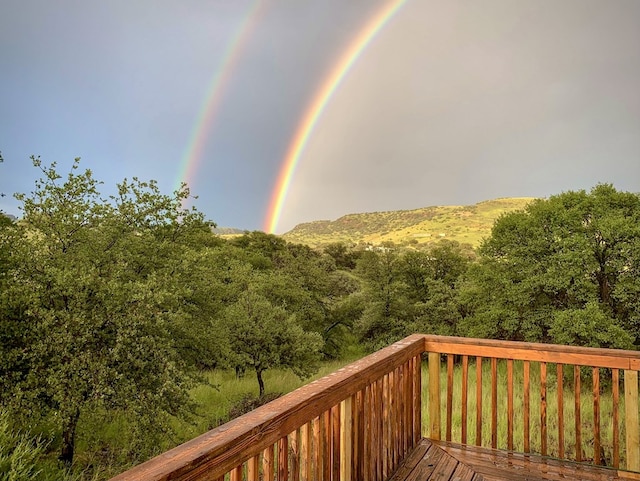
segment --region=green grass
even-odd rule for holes
[[[613,402],[610,384],[610,373],[601,368],[600,420],[601,442],[608,466],[612,463],[613,443]],[[555,364],[547,364],[547,436],[548,454],[555,457],[559,456],[558,435],[558,396]],[[580,401],[582,446],[582,460],[593,459],[594,407],[590,381],[583,377]],[[539,363],[531,363],[530,380],[530,435],[531,451],[541,453],[541,424],[540,415],[541,407],[540,368]],[[565,381],[563,391],[564,433],[565,458],[575,459],[575,417],[573,381],[572,372],[564,371]],[[514,450],[524,451],[524,411],[523,362],[514,361]],[[501,360],[498,364],[498,425],[498,449],[507,449],[507,363]],[[491,378],[490,363],[486,360],[483,364],[482,385],[482,446],[491,447]],[[454,369],[452,424],[452,440],[460,443],[462,430],[462,368],[457,364]],[[468,378],[468,397],[467,442],[475,445],[476,433],[476,366],[470,360]],[[429,375],[425,365],[423,369],[422,409],[423,415],[423,435],[428,436],[427,430],[429,425],[428,398]],[[445,439],[446,417],[446,366],[442,365],[440,387],[442,439]],[[620,449],[621,465],[624,465],[624,426],[620,421]],[[619,408],[619,420],[624,418],[624,399],[620,395]]]

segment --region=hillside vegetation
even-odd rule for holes
[[[351,214],[346,215],[334,221],[324,220],[300,224],[282,236],[288,241],[305,244],[314,247],[326,245],[334,242],[378,244],[389,241],[399,244],[428,244],[436,242],[444,238],[477,247],[482,239],[489,236],[494,222],[501,214],[521,210],[534,199],[529,197],[503,198],[481,202],[474,205],[462,206],[435,206],[409,210]]]

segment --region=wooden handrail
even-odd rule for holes
[[[583,443],[593,443],[593,464],[602,464],[600,449],[602,442],[600,425],[606,414],[613,420],[612,460],[614,467],[640,471],[638,407],[638,371],[640,367],[640,352],[415,334],[351,364],[115,477],[112,481],[274,480],[336,480],[365,479],[376,481],[386,480],[418,442],[422,434],[421,393],[423,354],[428,353],[428,422],[425,426],[431,438],[440,439],[444,428],[446,440],[513,449],[515,444],[514,425],[516,419],[523,422],[523,450],[530,453],[537,448],[531,440],[532,427],[539,423],[540,440],[539,453],[569,458],[584,462]],[[580,385],[583,366],[591,366],[594,427],[590,432],[583,425],[583,392]],[[611,369],[613,413],[605,413],[601,408],[600,368]],[[556,364],[555,376],[571,381],[564,366],[573,366],[574,400],[564,396],[561,382],[556,387],[549,381],[547,363]],[[459,439],[452,439],[454,402],[460,401],[462,425]],[[558,404],[556,424],[546,422],[552,403],[546,398],[554,392]],[[522,400],[515,404],[515,379],[521,379]],[[549,430],[558,430],[558,446],[548,442]],[[498,424],[507,422],[506,441],[498,436]],[[565,423],[565,397],[569,413],[573,412],[575,421]],[[474,373],[478,382],[473,393],[468,377]],[[475,437],[468,429],[471,415],[475,418]],[[462,377],[462,384],[454,397],[454,380]],[[482,383],[483,371],[490,386],[483,391]],[[461,373],[455,366],[456,355],[461,357]],[[535,387],[541,396],[537,401],[530,393]],[[621,426],[624,430],[625,450],[620,439]],[[624,413],[618,413],[618,403],[624,403]],[[483,402],[489,403],[488,413],[483,413]],[[539,419],[530,409],[538,406]],[[619,383],[624,383],[623,396],[619,391]],[[483,415],[488,420],[483,434]],[[575,429],[570,437],[564,429]],[[497,377],[506,370],[504,381]],[[621,461],[621,452],[626,455],[626,462]],[[470,366],[475,356],[475,370]]]
[[[566,447],[568,426],[565,425],[564,382],[564,366],[573,366],[573,377],[575,401],[573,411],[575,421],[571,447],[575,451],[571,460],[584,461],[583,449],[585,441],[591,445],[593,465],[604,464],[601,423],[604,418],[601,403],[600,369],[610,369],[612,408],[609,414],[612,421],[611,462],[616,469],[620,467],[621,442],[620,437],[619,393],[620,369],[624,375],[624,414],[626,469],[640,472],[640,443],[638,415],[638,371],[640,367],[640,352],[636,351],[553,345],[549,344],[517,342],[425,335],[425,352],[429,352],[429,437],[440,440],[442,428],[440,422],[442,409],[446,412],[445,438],[452,440],[453,398],[454,385],[453,364],[454,356],[462,356],[461,392],[461,443],[471,442],[467,437],[468,411],[469,358],[475,357],[476,370],[475,427],[476,433],[475,444],[496,448],[498,443],[498,384],[504,381],[506,385],[506,401],[504,405],[507,421],[505,448],[512,450],[514,445],[514,361],[523,361],[522,374],[522,405],[517,407],[522,411],[524,452],[532,452],[531,421],[539,423],[540,443],[538,454],[549,455],[553,447],[555,457],[568,458]],[[585,415],[581,406],[585,398],[581,388],[581,367],[591,367],[592,430],[587,432],[581,417]],[[532,387],[531,368],[536,362],[539,366],[538,403],[539,419],[531,420],[531,408],[535,403],[530,394]],[[486,400],[482,392],[483,359],[490,360],[490,401]],[[490,419],[490,443],[482,436],[483,403],[489,403]],[[441,355],[447,355],[446,394],[442,394],[437,386],[442,376]],[[550,408],[548,393],[555,391],[557,416],[551,425],[547,419]],[[556,386],[548,385],[548,363],[556,364]],[[506,362],[506,379],[498,381],[497,362]],[[549,446],[549,428],[552,424],[557,432],[557,446]],[[446,404],[442,399],[446,395]]]
[[[308,384],[280,398],[133,468],[115,477],[111,481],[215,480],[234,470],[242,469],[242,464],[253,459],[246,468],[255,470],[255,457],[267,450],[266,463],[275,461],[267,452],[278,442],[315,419],[319,421],[303,431],[317,429],[317,443],[323,451],[334,436],[332,423],[339,417],[340,404],[347,399],[349,404],[363,405],[367,400],[372,420],[367,418],[368,423],[377,422],[376,428],[384,429],[382,413],[378,412],[391,388],[384,389],[382,380],[391,373],[411,362],[418,375],[410,379],[410,372],[398,371],[398,382],[402,376],[405,390],[418,378],[418,385],[409,389],[417,401],[418,412],[412,411],[413,424],[419,425],[420,392],[419,387],[420,356],[424,348],[424,339],[422,335],[413,335],[355,362],[329,375]],[[420,427],[408,426],[400,443],[404,452],[420,440]],[[368,460],[374,465],[372,469],[380,473],[367,479],[383,479],[384,466],[377,466],[375,460]],[[368,434],[362,430],[369,428],[362,421],[360,429],[354,433],[364,438]],[[382,441],[383,437],[376,432],[368,436]],[[408,425],[407,419],[398,412],[396,416]],[[327,449],[325,455],[336,455]],[[390,462],[387,471],[396,463]],[[396,382],[394,389],[402,385]],[[364,444],[364,439],[359,439],[359,443]],[[331,465],[340,466],[338,461]],[[338,440],[332,446],[340,445]],[[326,467],[332,468],[327,461]]]

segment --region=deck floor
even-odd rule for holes
[[[444,442],[423,439],[388,481],[500,481],[504,480],[525,481],[561,480],[610,481],[619,480],[640,480],[640,474],[632,473],[611,468],[595,466],[543,457]]]

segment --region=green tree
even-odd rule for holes
[[[543,200],[535,201],[522,211],[504,215],[495,223],[491,236],[480,247],[481,263],[471,271],[464,295],[467,318],[465,324],[468,333],[480,333],[499,337],[554,342],[567,341],[558,325],[567,326],[567,321],[579,314],[595,317],[595,305],[599,310],[598,323],[583,322],[573,340],[598,339],[602,346],[628,346],[630,337],[637,345],[640,341],[640,328],[637,315],[637,295],[640,291],[640,195],[617,191],[610,185],[602,184],[589,191],[568,192]],[[630,336],[619,336],[621,327]],[[590,325],[593,329],[589,334],[585,331]]]
[[[10,246],[9,281],[2,296],[9,312],[20,313],[4,319],[4,335],[10,339],[9,350],[21,349],[19,377],[0,369],[3,388],[2,401],[21,412],[47,410],[59,424],[62,435],[61,459],[69,464],[73,461],[76,429],[84,411],[93,408],[130,410],[141,425],[168,427],[168,414],[183,414],[190,404],[188,392],[192,379],[189,368],[174,345],[187,315],[180,309],[186,288],[178,282],[189,235],[209,229],[200,213],[180,207],[189,192],[184,188],[169,196],[161,195],[155,182],[125,181],[118,186],[118,193],[107,201],[99,194],[100,183],[93,178],[91,171],[79,172],[79,159],[64,180],[56,171],[55,164],[45,169],[38,159],[32,159],[43,175],[32,194],[16,196],[23,204],[23,229],[2,240]]]
[[[314,332],[305,332],[297,322],[295,316],[288,314],[284,308],[273,304],[265,297],[250,286],[248,290],[241,295],[237,302],[227,308],[226,318],[231,344],[231,349],[234,354],[236,364],[254,371],[259,385],[259,395],[263,397],[265,390],[263,374],[268,368],[288,368],[301,378],[309,376],[316,371],[322,342],[321,336]],[[253,280],[254,283],[269,283],[270,275]]]

